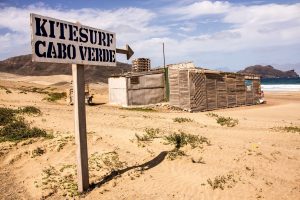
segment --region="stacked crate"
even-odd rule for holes
[[[132,64],[132,71],[136,72],[149,71],[150,71],[151,67],[151,62],[149,58],[136,58],[138,59],[133,59]]]

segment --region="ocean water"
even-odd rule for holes
[[[261,87],[263,91],[299,91],[300,93],[300,78],[271,78],[269,79],[261,79]]]

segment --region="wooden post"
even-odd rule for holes
[[[86,123],[85,100],[85,90],[84,69],[84,65],[72,64],[73,85],[74,105],[74,117],[75,139],[76,146],[77,164],[78,190],[80,192],[86,191],[89,187],[89,183],[88,160],[87,142],[86,127]]]

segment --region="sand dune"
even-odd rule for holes
[[[83,199],[214,199],[299,199],[300,193],[300,151],[300,142],[299,133],[285,132],[272,128],[294,125],[300,126],[300,93],[265,93],[267,104],[212,111],[220,116],[231,117],[240,121],[236,127],[221,127],[213,117],[207,116],[207,112],[189,113],[157,107],[158,112],[141,112],[121,109],[107,105],[107,85],[94,84],[93,89],[95,100],[99,105],[87,107],[87,122],[90,165],[90,181],[95,186],[86,194],[79,197]],[[73,108],[66,105],[64,101],[52,102],[43,101],[44,95],[35,93],[20,94],[18,88],[24,84],[42,87],[69,80],[70,76],[28,77],[9,77],[4,74],[1,78],[0,85],[11,88],[12,93],[7,94],[4,89],[0,89],[0,105],[13,108],[29,105],[33,105],[41,109],[43,114],[39,116],[24,116],[34,125],[54,133],[55,139],[34,139],[31,143],[21,142],[16,144],[7,142],[0,143],[0,199],[40,199],[44,196],[48,199],[65,199],[64,195],[69,195],[71,190],[65,189],[59,183],[65,181],[71,187],[73,182],[69,180],[67,174],[73,180],[75,176],[75,147],[73,135]],[[211,145],[202,144],[202,148],[181,147],[187,155],[171,160],[167,153],[173,149],[173,145],[166,145],[164,138],[157,138],[139,145],[134,134],[143,135],[146,128],[158,128],[162,137],[181,130],[186,133],[206,137],[211,141]],[[213,189],[209,183],[209,179],[213,181],[224,176],[223,190],[219,187]],[[38,147],[45,149],[45,153],[39,156],[32,157],[32,151]],[[192,118],[192,122],[179,123],[172,121],[176,117]],[[191,159],[204,161],[200,163],[193,163]],[[45,169],[48,169],[49,177],[45,177]],[[112,173],[113,168],[120,173]]]

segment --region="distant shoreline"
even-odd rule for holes
[[[263,91],[274,92],[300,92],[300,84],[278,84],[270,85],[272,84],[266,85],[262,84],[261,87]]]
[[[261,82],[261,87],[263,91],[271,91],[278,92],[282,91],[298,92],[300,91],[300,78],[269,78],[267,79],[262,79]]]
[[[277,85],[284,84],[282,85],[291,84],[300,84],[300,77],[296,77],[298,78],[263,78],[261,79],[261,83],[264,85]]]

